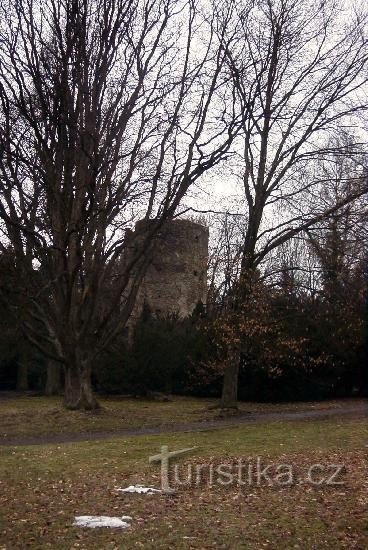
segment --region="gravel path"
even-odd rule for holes
[[[105,440],[129,436],[158,435],[166,433],[185,432],[198,432],[238,426],[245,424],[268,422],[274,422],[322,419],[326,419],[332,417],[342,418],[349,417],[368,417],[368,402],[360,401],[358,404],[332,408],[324,409],[302,411],[269,413],[251,413],[222,418],[215,420],[203,421],[191,423],[170,424],[153,427],[146,427],[109,431],[74,433],[55,434],[27,437],[19,437],[0,439],[0,446],[42,445],[75,442]]]

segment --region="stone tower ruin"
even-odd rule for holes
[[[137,320],[141,314],[145,303],[149,306],[151,311],[157,315],[165,315],[176,312],[181,318],[191,315],[198,302],[206,303],[207,284],[208,241],[209,233],[208,228],[198,223],[183,219],[176,219],[166,223],[164,227],[157,236],[153,259],[142,282],[131,318],[131,323]],[[142,236],[152,222],[143,220],[138,222],[132,235],[132,242]]]

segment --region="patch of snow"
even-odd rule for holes
[[[132,519],[130,516],[115,517],[103,516],[76,516],[73,525],[75,526],[93,528],[103,527],[118,528],[126,528],[130,526],[130,524],[126,522]]]
[[[124,488],[119,488],[115,489],[119,492],[126,493],[150,494],[159,493],[163,492],[161,490],[151,487],[145,487],[141,485],[133,485],[123,489]]]

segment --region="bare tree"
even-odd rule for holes
[[[150,259],[155,238],[166,220],[174,216],[176,208],[192,183],[224,157],[240,127],[225,62],[233,38],[226,29],[232,8],[228,9],[220,23],[213,15],[199,10],[196,0],[45,0],[16,0],[2,4],[0,38],[0,212],[3,245],[10,243],[15,254],[24,301],[27,305],[28,319],[25,324],[27,337],[47,356],[63,365],[65,376],[65,403],[68,408],[94,408],[98,406],[91,387],[91,367],[97,356],[124,327],[133,308],[136,294]],[[127,263],[120,261],[125,245],[124,232],[138,216],[153,219],[146,237]]]
[[[364,259],[366,244],[361,230],[366,226],[367,212],[366,198],[350,203],[336,211],[327,219],[320,222],[306,231],[306,238],[315,261],[320,267],[320,286],[323,290],[324,294],[334,307],[339,308],[339,297],[346,293],[346,289],[354,276],[355,272],[361,268]],[[350,177],[354,170],[351,160],[340,155],[336,159],[331,158],[329,163],[323,162],[323,171],[330,180],[324,186],[322,197],[323,202],[330,208],[352,194]]]
[[[243,201],[246,207],[247,227],[241,249],[241,273],[233,289],[229,307],[236,311],[241,308],[256,270],[273,250],[368,191],[365,170],[355,170],[355,180],[350,193],[332,206],[325,206],[320,198],[324,177],[316,168],[316,159],[329,157],[340,152],[354,156],[361,153],[364,144],[361,139],[355,139],[348,146],[331,146],[331,137],[356,125],[366,106],[367,59],[366,14],[359,12],[351,5],[346,12],[336,1],[284,0],[257,0],[250,9],[244,8],[241,2],[228,0],[234,6],[232,21],[238,40],[230,46],[228,57],[234,85],[244,113],[242,134],[238,141],[237,154],[231,166],[243,191]],[[240,349],[231,349],[229,354],[223,389],[222,404],[226,408],[236,404]],[[310,199],[309,205],[305,199],[307,195]]]
[[[208,274],[207,311],[210,317],[217,314],[222,308],[226,307],[226,300],[229,293],[239,275],[241,245],[243,237],[242,227],[241,223],[244,218],[240,215],[235,217],[229,213],[213,213],[209,219],[209,224],[211,228],[211,236],[209,257],[207,273]]]

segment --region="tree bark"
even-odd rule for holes
[[[45,389],[45,394],[49,396],[56,395],[60,394],[61,390],[61,364],[58,362],[50,359],[47,365],[47,377]]]
[[[220,405],[222,409],[237,409],[238,407],[237,403],[238,393],[238,376],[239,372],[240,358],[239,353],[235,352],[230,354],[228,361],[224,374],[221,403]]]
[[[69,365],[65,366],[65,385],[64,404],[67,409],[74,410],[82,409],[83,410],[95,410],[99,408],[99,404],[94,395],[91,380],[91,370],[88,366],[81,364],[83,365]]]

